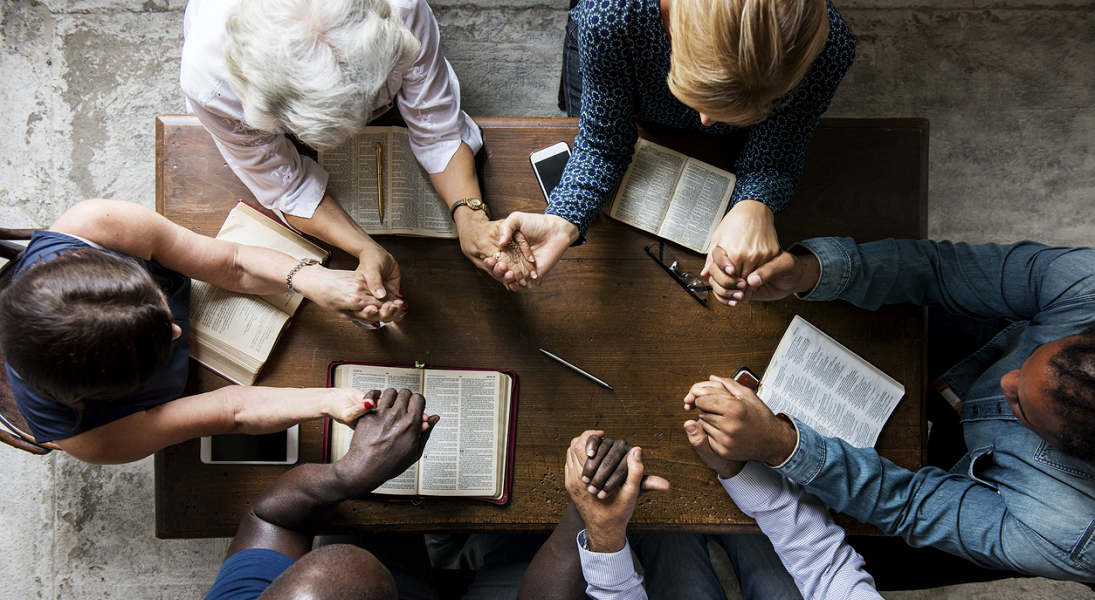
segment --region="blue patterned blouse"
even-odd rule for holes
[[[623,176],[637,140],[637,120],[718,134],[731,132],[735,127],[720,122],[707,128],[701,124],[699,114],[672,96],[666,81],[670,66],[671,46],[660,16],[659,0],[583,0],[570,13],[578,27],[582,80],[580,128],[560,185],[552,192],[546,213],[556,215],[578,225],[583,242],[589,226]],[[834,6],[828,2],[830,28],[826,44],[786,103],[779,102],[767,119],[752,126],[745,146],[735,165],[737,183],[731,201],[732,205],[745,198],[761,201],[778,215],[787,205],[802,170],[806,148],[821,115],[827,109],[842,77],[850,67],[855,55],[855,37]]]

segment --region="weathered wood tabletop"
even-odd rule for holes
[[[655,237],[602,216],[594,222],[586,245],[572,248],[538,286],[521,293],[510,293],[462,256],[457,241],[388,236],[377,238],[399,262],[404,296],[411,308],[403,323],[368,332],[305,303],[271,357],[259,384],[292,387],[323,386],[330,361],[351,360],[510,369],[518,372],[520,389],[516,428],[515,475],[511,500],[503,506],[425,500],[422,504],[363,500],[346,502],[326,531],[550,531],[569,502],[563,484],[563,452],[570,439],[587,429],[598,428],[643,447],[647,471],[670,479],[671,492],[643,494],[631,522],[631,530],[729,532],[754,528],[694,454],[683,431],[683,398],[690,386],[712,374],[730,375],[741,365],[762,373],[785,328],[796,312],[905,385],[906,394],[880,436],[876,448],[895,463],[916,470],[921,464],[926,437],[924,412],[925,320],[922,308],[900,305],[869,313],[843,302],[809,303],[792,298],[731,309],[710,301],[705,308],[688,295],[643,250]],[[819,235],[851,236],[863,241],[893,237],[924,237],[927,229],[927,120],[823,120],[815,133],[791,207],[776,219],[782,245]],[[156,520],[158,537],[231,536],[251,499],[289,467],[201,464],[197,439],[165,449],[156,455]],[[175,222],[212,237],[237,200],[255,200],[225,163],[208,134],[192,115],[157,118],[157,209]],[[485,136],[483,194],[496,219],[515,211],[542,211],[544,202],[529,162],[529,153],[559,141],[574,142],[578,120],[479,118]],[[717,137],[643,128],[642,136],[726,169],[734,168],[726,141]],[[320,462],[322,422],[302,424],[300,460]],[[607,391],[541,355],[540,347],[556,353],[612,384],[616,390]],[[188,394],[211,390],[228,383],[192,362]],[[703,256],[674,247],[686,270],[700,272]],[[355,260],[336,250],[331,266],[353,269]],[[842,516],[839,522],[859,533],[869,530]]]

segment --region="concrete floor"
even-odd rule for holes
[[[827,116],[840,117],[926,117],[931,119],[930,237],[975,242],[1028,239],[1070,245],[1093,243],[1095,181],[1095,4],[1090,0],[934,0],[929,4],[910,4],[900,0],[848,0],[838,4],[858,38],[858,55]],[[177,83],[184,0],[1,0],[0,5],[0,132],[0,224],[6,227],[46,227],[69,206],[87,197],[109,197],[154,206],[154,115],[184,111]],[[0,489],[6,490],[0,511],[0,598],[198,598],[210,585],[227,545],[225,540],[161,541],[154,539],[152,460],[116,467],[85,466],[58,452],[41,459],[4,447],[0,448]],[[465,108],[471,115],[554,116],[565,0],[440,0],[432,2],[442,29],[446,53],[461,79]],[[1079,584],[1030,579],[885,595],[889,598],[1089,598],[1095,595]]]

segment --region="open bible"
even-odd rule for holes
[[[434,189],[424,168],[420,165],[412,152],[407,128],[394,127],[367,127],[336,149],[319,152],[319,163],[329,174],[326,190],[368,234],[396,234],[455,239],[458,235],[449,210]],[[380,159],[381,180],[379,188],[383,191],[384,219],[380,219],[377,170],[377,143],[381,146]]]
[[[905,393],[904,386],[845,347],[797,314],[787,329],[766,369],[757,394],[773,412],[783,412],[800,420],[824,436],[838,437],[857,447],[873,447],[883,426]]]
[[[706,253],[715,229],[725,214],[737,179],[733,174],[649,141],[640,138],[630,164],[610,204],[609,215],[615,219],[679,244],[697,252]]]
[[[304,298],[301,294],[287,291],[273,295],[257,296],[230,292],[206,282],[193,280],[189,315],[190,325],[189,344],[191,358],[229,380],[240,385],[252,385],[258,378],[276,343]],[[325,263],[331,255],[329,251],[307,240],[280,223],[240,201],[232,210],[215,238],[244,244],[274,249],[298,259],[309,258]]]
[[[454,368],[417,368],[365,363],[336,362],[331,364],[328,380],[331,387],[354,387],[365,391],[384,388],[406,389],[422,394],[426,401],[425,412],[442,416],[434,429],[419,461],[375,490],[375,494],[399,496],[435,496],[485,501],[498,504],[507,502],[512,484],[513,452],[517,386],[515,373]],[[339,460],[348,451],[353,432],[348,426],[327,420],[326,454],[329,461]]]

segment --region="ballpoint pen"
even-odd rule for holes
[[[540,350],[542,353],[574,371],[598,385],[609,390],[613,390],[612,386],[600,379],[587,372],[563,359],[541,348]]]
[[[376,142],[376,161],[377,175],[378,197],[378,204],[379,218],[382,224],[383,223],[384,217],[384,212],[382,186],[382,146],[380,142]]]

